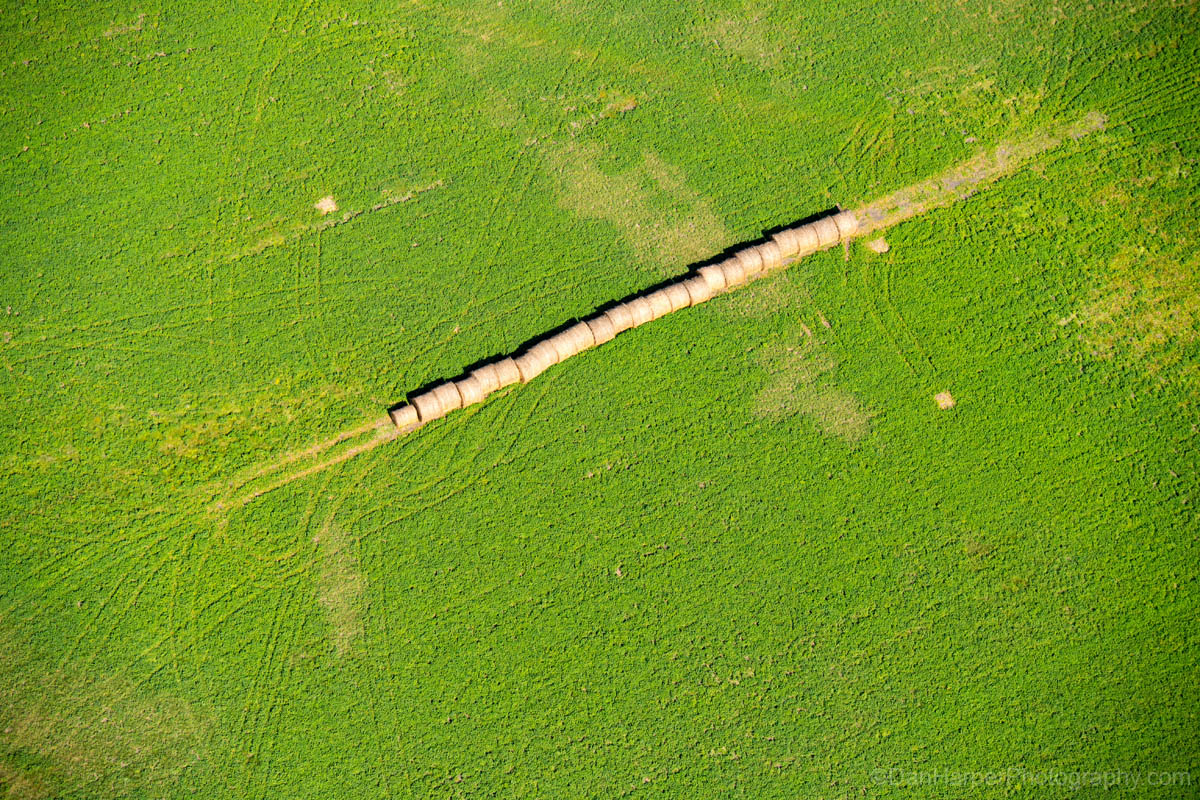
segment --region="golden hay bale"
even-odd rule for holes
[[[515,359],[509,357],[500,360],[494,364],[499,382],[498,388],[503,388],[516,383],[520,382],[521,378],[520,372],[516,364]]]
[[[816,251],[819,247],[819,239],[815,224],[808,224],[795,229],[798,246],[797,254],[802,255],[806,255]]]
[[[538,369],[539,361],[528,353],[525,353],[513,360],[516,365],[522,382],[527,383],[539,374],[542,370]]]
[[[719,265],[709,265],[699,269],[698,274],[706,283],[710,289],[712,294],[718,293],[726,288],[726,283],[724,273]]]
[[[597,346],[605,343],[613,339],[616,335],[615,327],[607,314],[603,314],[587,319],[586,323],[590,329],[594,341]]]
[[[596,343],[590,327],[584,322],[579,322],[564,331],[571,337],[574,344],[576,353],[581,352],[595,346]]]
[[[496,364],[490,363],[477,368],[470,373],[480,385],[485,396],[499,389],[500,387],[500,381],[497,369]]]
[[[856,216],[850,211],[842,211],[833,218],[838,229],[840,238],[845,239],[852,237],[858,230],[859,225]]]
[[[746,281],[745,271],[739,259],[735,258],[729,258],[720,265],[724,276],[727,288],[732,288],[742,284]]]
[[[553,348],[555,354],[554,358],[555,362],[560,363],[566,360],[577,353],[574,340],[566,331],[562,331],[546,340]]]
[[[663,289],[671,303],[672,311],[678,310],[691,306],[691,297],[685,286],[681,283],[675,283]]]
[[[648,302],[652,311],[652,318],[659,318],[668,314],[672,311],[672,304],[666,289],[661,289],[652,293],[645,298]]]
[[[774,269],[780,266],[783,261],[783,255],[778,245],[773,241],[769,241],[755,248],[761,257],[763,271]]]
[[[623,303],[612,308],[604,312],[603,316],[608,319],[612,326],[615,335],[632,328],[636,326],[632,312],[629,303]]]
[[[745,275],[748,280],[762,271],[763,267],[761,255],[756,248],[747,248],[738,252],[736,256],[743,269]]]
[[[557,349],[549,339],[545,339],[535,344],[529,352],[538,358],[546,362],[547,366],[557,363],[559,359]]]
[[[635,327],[639,326],[648,322],[655,318],[654,311],[648,299],[644,297],[637,297],[625,304],[629,308]]]
[[[800,251],[799,232],[797,228],[789,228],[778,232],[772,236],[772,241],[774,241],[779,249],[782,257],[786,258],[794,255]]]
[[[823,248],[829,246],[837,242],[839,238],[839,231],[837,225],[832,217],[825,217],[815,222],[814,225],[818,238],[818,247]]]
[[[475,404],[481,402],[487,394],[484,390],[482,384],[472,375],[468,375],[455,381],[454,385],[460,395],[461,401],[461,406],[465,408]]]
[[[462,399],[458,391],[453,382],[446,382],[439,385],[432,390],[433,394],[438,400],[444,413],[448,413],[454,410],[461,408],[462,403]]]
[[[428,391],[410,399],[411,404],[417,411],[419,419],[422,423],[426,423],[444,416],[446,412],[442,408],[440,401],[433,391]]]
[[[515,361],[522,381],[526,383],[543,372],[555,363],[556,357],[551,347],[549,354],[545,346],[547,342],[542,341]]]
[[[713,291],[706,280],[703,277],[697,276],[687,280],[682,283],[689,295],[691,305],[697,305],[706,301],[712,297]]]
[[[402,405],[388,411],[394,425],[401,430],[417,425],[420,421],[417,409],[411,405]]]

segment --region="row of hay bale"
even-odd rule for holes
[[[733,289],[760,275],[806,255],[832,246],[855,235],[860,227],[853,213],[844,211],[808,224],[782,230],[761,244],[741,250],[721,262],[696,269],[678,281],[644,295],[640,295],[574,324],[547,338],[541,339],[515,357],[507,357],[484,365],[412,397],[407,405],[398,406],[390,411],[393,422],[401,429],[406,430],[439,418],[455,410],[479,403],[492,393],[517,382],[528,382],[548,368],[592,347],[605,343],[621,333],[677,310],[704,302],[717,294]]]

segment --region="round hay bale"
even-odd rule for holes
[[[646,323],[655,318],[654,311],[649,301],[646,297],[637,297],[625,304],[629,308],[635,327]]]
[[[533,379],[539,372],[535,369],[537,365],[537,359],[532,357],[527,352],[514,359],[514,362],[517,367],[520,376],[521,382],[526,383]]]
[[[440,403],[443,413],[448,413],[454,410],[461,408],[462,403],[462,399],[456,387],[453,382],[446,382],[439,385],[432,390],[433,393]]]
[[[823,248],[835,244],[839,238],[839,232],[837,224],[832,217],[825,217],[815,222],[814,225],[818,238],[818,247]]]
[[[546,354],[544,350],[535,352],[536,347],[515,360],[523,383],[527,383],[550,367],[554,363]]]
[[[480,385],[485,396],[499,389],[500,387],[500,381],[496,366],[493,362],[477,368],[470,373]]]
[[[795,228],[789,228],[775,233],[772,239],[778,247],[783,258],[792,256],[799,252],[800,248],[799,237],[799,231]]]
[[[394,425],[399,429],[403,430],[415,425],[419,424],[420,420],[417,409],[411,405],[402,405],[388,411]]]
[[[480,402],[485,398],[486,394],[481,383],[472,375],[464,376],[453,383],[460,396],[461,400],[461,407],[465,408]]]
[[[691,306],[691,297],[686,287],[681,283],[674,283],[667,287],[663,290],[667,295],[671,303],[672,312],[678,310]]]
[[[629,303],[623,303],[608,310],[603,314],[611,323],[615,335],[632,328],[637,324],[634,319]]]
[[[559,363],[563,362],[578,352],[574,339],[567,329],[558,333],[546,341],[553,347],[555,354],[555,361]]]
[[[833,217],[839,232],[840,239],[846,239],[851,237],[857,233],[859,225],[856,216],[850,211],[843,211]]]
[[[683,286],[689,294],[690,304],[694,306],[704,302],[712,297],[713,291],[707,281],[702,276],[696,276],[683,282]]]
[[[446,412],[442,408],[440,401],[433,391],[428,391],[410,399],[411,404],[417,411],[419,422],[426,423],[444,416]]]
[[[796,252],[799,255],[806,255],[816,251],[819,247],[819,239],[815,224],[808,224],[795,229],[798,248]]]
[[[769,241],[756,248],[761,258],[764,271],[772,270],[780,266],[783,261],[783,256],[780,247],[773,241]]]
[[[732,288],[742,284],[746,281],[745,271],[739,259],[735,258],[730,258],[720,265],[724,276],[727,288]]]
[[[588,319],[586,323],[590,329],[594,341],[597,346],[612,340],[616,335],[616,330],[610,318],[607,314],[603,314]]]
[[[559,358],[556,346],[551,343],[550,339],[544,339],[530,348],[530,353],[534,355],[540,360],[546,362],[547,366],[558,363]]]
[[[736,257],[743,268],[745,277],[748,279],[753,277],[762,271],[763,265],[761,255],[756,248],[747,248],[738,252]]]
[[[502,388],[520,382],[521,378],[520,372],[516,364],[515,359],[509,357],[500,360],[494,364],[499,382],[498,388]]]
[[[652,293],[645,298],[648,302],[652,310],[652,318],[656,319],[669,314],[672,310],[672,304],[666,289],[661,289]]]
[[[590,348],[594,347],[596,343],[590,327],[584,322],[578,322],[566,331],[565,333],[569,334],[575,347],[576,354]]]
[[[698,274],[706,283],[710,289],[712,294],[718,293],[726,288],[726,283],[724,273],[719,265],[709,265],[699,269]]]

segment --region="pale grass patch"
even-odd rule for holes
[[[609,176],[598,165],[602,153],[598,146],[566,145],[547,153],[548,164],[559,177],[559,203],[581,217],[603,220],[613,225],[639,256],[669,269],[662,273],[667,274],[720,250],[729,240],[729,232],[706,198],[689,186],[683,171],[650,152],[645,153],[640,164],[622,173]]]
[[[80,663],[55,664],[39,656],[7,630],[0,630],[0,786],[6,787],[6,797],[30,799],[65,796],[162,796],[170,792],[182,770],[200,762],[211,724],[186,701],[165,692],[146,690],[122,676],[96,673]]]
[[[852,443],[862,440],[870,431],[870,414],[853,394],[833,383],[831,379],[838,366],[837,362],[816,339],[804,335],[793,344],[766,348],[758,357],[771,376],[756,396],[753,409],[755,416],[773,420],[780,420],[796,414],[807,417],[824,433]]]
[[[357,541],[345,535],[341,528],[328,521],[317,537],[321,557],[318,568],[318,599],[325,612],[330,628],[332,641],[338,656],[344,656],[350,649],[354,641],[363,635],[361,607],[365,590],[365,581],[361,573],[358,556],[356,551]]]
[[[1122,357],[1132,360],[1163,383],[1181,382],[1194,393],[1200,393],[1200,382],[1195,357],[1196,348],[1200,341],[1200,257],[1182,252],[1162,255],[1152,253],[1141,247],[1127,247],[1118,253],[1109,264],[1104,278],[1084,306],[1062,324],[1073,322],[1081,328],[1081,337],[1095,358],[1106,360]]]

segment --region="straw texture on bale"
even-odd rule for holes
[[[669,286],[664,289],[671,303],[672,312],[673,311],[691,306],[691,297],[686,287],[681,283],[676,283]]]
[[[794,255],[799,252],[799,246],[798,229],[794,228],[789,228],[778,232],[773,235],[772,239],[778,247],[783,257],[789,257]]]
[[[795,229],[797,245],[798,245],[797,254],[804,255],[814,252],[819,248],[819,238],[814,224],[808,224]]]
[[[712,294],[722,291],[726,288],[726,283],[724,273],[719,265],[710,265],[700,268],[698,271],[699,276],[704,280],[711,290]]]
[[[839,231],[839,235],[841,239],[846,239],[854,235],[858,229],[858,223],[857,219],[853,213],[849,211],[843,211],[833,217],[833,219]]]
[[[837,242],[839,238],[839,233],[838,226],[831,217],[826,217],[815,222],[814,227],[818,236],[819,243],[819,247],[825,247]]]
[[[727,287],[731,288],[740,285],[746,281],[745,269],[737,258],[730,258],[720,264]]]
[[[762,271],[763,266],[761,256],[755,248],[748,248],[738,252],[737,257],[738,261],[742,265],[745,277],[750,278]]]
[[[554,348],[546,341],[541,341],[516,361],[521,377],[522,382],[527,382],[543,372],[555,363],[558,358]]]
[[[495,363],[496,374],[499,380],[499,384],[498,388],[503,388],[521,381],[521,376],[514,359],[510,357],[501,360]]]
[[[649,301],[646,297],[637,297],[626,304],[632,316],[634,327],[647,323],[656,317]]]
[[[703,277],[697,276],[683,282],[682,286],[685,288],[689,295],[691,305],[697,305],[706,301],[712,297],[713,291],[707,282]]]
[[[554,349],[556,355],[555,360],[559,364],[574,355],[578,352],[574,339],[569,334],[567,330],[565,330],[546,340]]]
[[[774,269],[780,266],[783,260],[783,255],[778,245],[773,241],[769,241],[756,248],[761,258],[764,271]]]
[[[395,427],[403,429],[419,423],[420,419],[416,408],[411,405],[403,405],[392,409],[388,412]]]
[[[500,388],[500,384],[499,377],[495,363],[491,363],[479,367],[470,373],[480,385],[485,396],[495,391]]]
[[[629,303],[624,303],[611,308],[602,315],[608,319],[612,326],[615,335],[632,328],[637,324],[634,320]]]
[[[601,345],[613,339],[616,334],[615,328],[610,318],[606,313],[598,316],[588,319],[586,323],[589,327],[596,345]]]
[[[548,338],[537,343],[529,352],[548,366],[558,363],[559,357],[556,347]]]
[[[645,298],[648,302],[652,310],[652,318],[659,318],[672,312],[672,304],[667,289],[661,289],[652,293]]]
[[[523,382],[527,382],[535,376],[540,374],[556,363],[554,355],[542,351],[532,352],[528,354],[528,365],[530,374],[526,375],[526,367],[521,368]]]
[[[432,390],[433,394],[438,400],[444,413],[446,413],[461,408],[462,400],[456,387],[453,382],[447,382],[439,385]]]
[[[419,419],[423,423],[431,421],[441,417],[445,414],[437,397],[432,391],[428,391],[411,399],[411,404],[417,411]]]
[[[522,383],[527,383],[539,374],[541,370],[536,369],[538,361],[528,353],[526,353],[515,359],[515,360]]]
[[[590,327],[584,322],[578,322],[564,332],[569,334],[577,353],[595,346],[596,343]]]
[[[461,407],[464,408],[482,401],[487,394],[484,390],[482,385],[472,374],[455,381],[454,384],[461,398]]]

